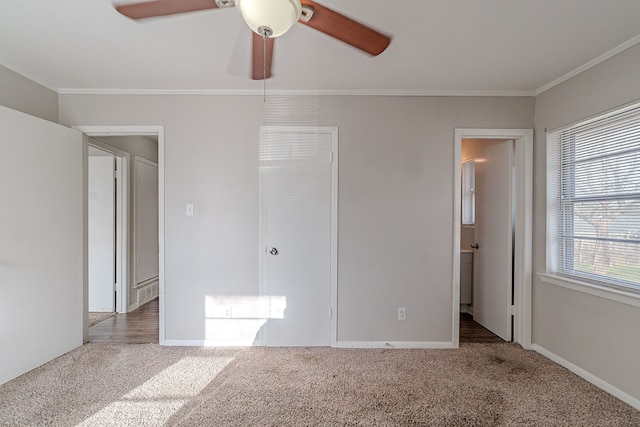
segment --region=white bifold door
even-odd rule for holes
[[[332,270],[332,145],[337,142],[337,132],[320,132],[307,128],[276,128],[264,127],[261,136],[261,292],[264,299],[275,298],[285,301],[286,307],[282,317],[268,319],[262,330],[262,338],[267,346],[327,346],[331,344]]]
[[[473,319],[506,341],[511,341],[512,329],[512,318],[511,309],[513,292],[512,288],[513,238],[514,234],[513,197],[513,141],[504,141],[496,144],[489,144],[476,161],[475,187],[476,205],[475,239],[477,247],[474,251],[473,308]]]

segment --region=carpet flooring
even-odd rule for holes
[[[456,350],[346,349],[318,348],[244,348],[240,349],[164,347],[152,344],[136,345],[111,345],[87,344],[0,387],[0,425],[7,426],[305,426],[640,426],[640,412],[536,353],[506,344],[463,344]]]

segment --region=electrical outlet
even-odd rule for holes
[[[232,317],[231,306],[227,306],[226,308],[225,306],[225,318],[230,318]]]
[[[398,310],[398,319],[399,321],[403,321],[406,320],[406,308],[402,307],[399,307]]]

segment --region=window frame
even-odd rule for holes
[[[616,117],[622,117],[625,122],[631,123],[630,129],[640,134],[640,103],[621,108],[595,118],[547,133],[547,272],[546,276],[553,275],[564,277],[573,282],[585,283],[591,286],[627,293],[640,297],[640,280],[635,281],[608,275],[587,272],[576,269],[574,240],[578,237],[583,240],[590,240],[585,236],[576,236],[575,223],[576,219],[575,206],[586,201],[593,202],[602,202],[617,199],[627,200],[636,199],[640,200],[638,193],[630,190],[612,195],[607,193],[597,194],[595,189],[593,194],[576,196],[576,150],[576,137],[585,125],[591,126],[591,130],[605,130],[616,122]],[[640,136],[632,141],[631,153],[640,153]],[[631,239],[622,241],[607,237],[607,241],[616,241],[640,246],[640,242]],[[607,156],[606,147],[602,151],[602,155],[610,158],[619,156],[622,151],[610,152]],[[591,240],[596,241],[597,237]],[[628,117],[624,118],[625,113]]]
[[[462,196],[461,203],[461,223],[462,227],[472,228],[475,227],[475,159],[470,159],[463,162],[461,166],[461,182],[462,186],[461,191]],[[471,188],[467,188],[469,181],[472,181]]]

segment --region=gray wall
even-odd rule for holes
[[[637,364],[640,359],[640,308],[604,299],[544,283],[536,276],[533,283],[533,341],[545,349],[640,400],[640,371]],[[549,130],[597,115],[617,107],[640,99],[640,43],[635,46],[539,95],[536,100],[535,128],[534,213],[534,272],[545,272],[546,182],[546,141],[545,128]]]
[[[0,105],[54,122],[58,122],[58,94],[55,92],[7,68],[0,65]]]
[[[366,341],[451,342],[452,324],[452,236],[454,128],[459,127],[501,128],[533,128],[534,99],[530,97],[268,97],[266,105],[259,96],[142,96],[60,95],[60,122],[66,125],[165,125],[166,338],[170,340],[205,340],[204,307],[206,295],[258,295],[259,181],[258,158],[260,124],[337,125],[340,133],[339,206],[339,254],[338,341]],[[397,306],[407,307],[407,321],[397,322]],[[195,204],[196,216],[186,218],[184,211],[186,202]]]

